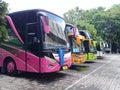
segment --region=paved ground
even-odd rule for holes
[[[77,65],[73,65],[71,68],[71,69],[65,71],[61,71],[57,73],[45,74],[46,75],[41,74],[29,73],[25,73],[21,74],[16,77],[11,77],[0,73],[0,90],[120,90],[120,54],[111,54],[109,55],[105,55],[105,58],[101,60],[100,59],[93,62],[81,63],[83,64]]]

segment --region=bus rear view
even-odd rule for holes
[[[60,17],[50,12],[43,10],[36,9],[34,10],[29,10],[17,12],[9,14],[6,16],[5,17],[7,20],[8,40],[3,42],[0,48],[0,51],[3,52],[1,56],[5,56],[0,58],[0,67],[2,67],[2,71],[10,75],[13,74],[15,74],[16,71],[24,71],[29,72],[44,73],[55,72],[61,70],[61,68],[65,70],[71,66],[71,54],[69,48],[68,46],[67,48],[67,42],[64,33],[65,25],[65,21]]]

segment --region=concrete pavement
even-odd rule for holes
[[[82,63],[79,65],[74,65],[69,69],[65,71],[61,71],[57,73],[45,74],[44,74],[26,73],[21,74],[15,77],[11,77],[0,73],[0,90],[120,90],[120,55],[118,54],[109,54],[104,56],[106,57],[102,60],[97,60],[93,62],[83,63]]]

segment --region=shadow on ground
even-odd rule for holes
[[[44,74],[30,73],[23,73],[18,75],[17,77],[20,78],[24,78],[29,80],[30,81],[37,81],[39,83],[48,83],[53,82],[60,79],[64,78],[64,77],[67,75],[63,73],[59,73],[55,72],[57,73],[50,73]]]
[[[84,64],[95,63],[95,59],[94,61],[85,61]]]
[[[104,56],[97,56],[97,59],[101,59],[100,60],[104,59]]]
[[[70,68],[70,69],[80,71],[84,71],[88,70],[88,67],[90,66],[78,65],[72,65]]]
[[[15,76],[11,76],[4,74],[3,75],[0,71],[0,73],[3,77],[3,79],[5,75],[6,76],[13,78],[11,77],[19,78],[23,79],[28,80],[31,82],[32,81],[36,81],[38,83],[43,83],[44,84],[54,82],[58,80],[60,80],[66,77],[67,75],[68,77],[68,74],[62,73],[61,72],[51,73],[42,74],[38,73],[33,73],[23,72]],[[22,82],[21,81],[21,83],[22,83]]]

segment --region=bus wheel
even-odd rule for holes
[[[6,67],[5,65],[6,71],[6,73],[11,76],[15,76],[17,74],[16,65],[14,61],[12,60],[10,60],[6,62]]]

